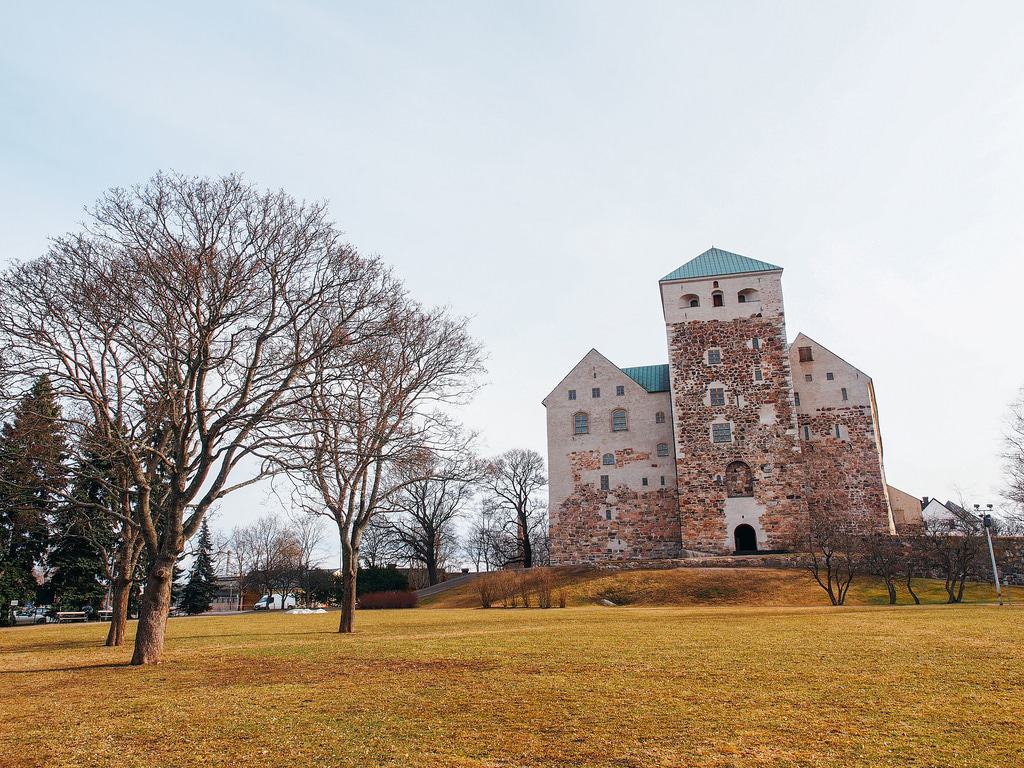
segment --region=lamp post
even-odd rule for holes
[[[1003,605],[1003,597],[997,567],[991,535],[992,521],[992,514],[993,504],[986,504],[987,511],[982,514],[980,505],[976,504],[974,506],[975,513],[981,518],[986,534],[997,598],[1000,605]]]

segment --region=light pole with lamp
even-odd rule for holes
[[[981,518],[986,534],[990,556],[995,586],[997,597],[1000,605],[1003,605],[1003,597],[997,567],[991,535],[992,521],[992,514],[993,504],[986,504],[987,511],[982,514],[980,505],[975,504],[974,509],[977,516]]]

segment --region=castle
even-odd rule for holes
[[[877,408],[872,378],[803,333],[787,343],[780,267],[713,247],[659,280],[668,347],[668,364],[620,368],[593,348],[546,397],[549,468],[549,518],[552,562],[559,564],[594,563],[612,560],[674,558],[693,552],[721,554],[786,549],[812,509],[835,509],[856,516],[866,530],[896,532],[884,470]]]

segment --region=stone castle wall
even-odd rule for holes
[[[786,340],[782,317],[752,317],[723,321],[692,321],[669,326],[669,357],[672,376],[681,531],[684,548],[712,552],[731,552],[735,549],[734,532],[737,525],[747,523],[756,529],[759,549],[783,548],[804,515],[802,474],[797,445]],[[743,461],[753,473],[753,500],[731,498],[725,481],[727,467],[734,461]],[[729,422],[733,441],[726,443],[713,443],[712,424]],[[725,406],[712,405],[710,391],[713,387],[725,389]],[[721,365],[708,364],[708,350],[720,350]],[[754,368],[761,370],[761,381],[755,379]]]

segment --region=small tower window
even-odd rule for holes
[[[574,414],[574,434],[580,435],[589,433],[589,419],[587,414],[582,412]]]
[[[798,347],[799,358],[799,362],[809,362],[813,361],[812,347]]]
[[[813,381],[813,375],[811,374],[805,374],[805,382],[809,382]]]
[[[602,457],[602,464],[614,466],[615,464],[615,458],[614,454],[610,453],[605,453]]]
[[[751,340],[752,342],[752,350],[761,350],[761,342],[759,337],[755,337]]]
[[[712,441],[715,443],[725,443],[732,441],[731,423],[716,423],[712,425]]]
[[[610,483],[608,475],[600,475],[600,489],[606,491],[610,490]]]
[[[627,415],[625,410],[619,409],[612,412],[612,430],[615,432],[627,430]]]
[[[696,308],[700,306],[700,302],[699,297],[695,294],[685,294],[681,299],[682,306],[692,308]]]
[[[798,392],[794,392],[794,398],[795,404],[798,408],[800,405],[800,395]]]
[[[655,420],[657,424],[661,424],[665,423],[665,413],[660,411],[656,413]]]
[[[826,375],[826,379],[830,381],[834,380],[834,373],[832,372],[827,372]]]
[[[847,388],[843,387],[845,388],[841,388],[841,392],[842,400],[844,401],[848,401],[848,393]]]
[[[642,486],[646,486],[645,487],[649,485],[648,479],[649,478],[646,477],[642,478]]]
[[[596,387],[592,388],[592,398],[600,398],[600,389],[599,387]]]
[[[810,428],[807,424],[803,428],[803,435],[805,440],[810,440],[811,438]]]
[[[568,391],[568,398],[571,402],[572,401],[576,400],[577,396],[576,390],[575,389],[571,389],[569,390]]]
[[[657,456],[662,457],[667,457],[669,454],[669,447],[667,443],[661,443],[657,445]]]
[[[665,476],[661,476],[660,479],[660,484],[661,486],[665,486],[666,484],[666,480]]]
[[[712,294],[713,304],[714,307],[720,307],[724,306],[724,294],[720,291],[716,291]]]
[[[715,387],[710,389],[709,393],[710,395],[710,404],[713,406],[725,406],[725,392],[724,388],[719,388]]]
[[[764,379],[763,373],[763,369],[759,366],[753,368],[753,380],[756,382],[762,382]]]
[[[721,354],[721,349],[717,348],[714,348],[707,351],[707,363],[710,365],[718,365],[722,363]]]
[[[616,396],[624,396],[625,394],[625,388],[623,385],[619,385],[617,386],[616,387]]]
[[[759,292],[755,289],[749,288],[738,292],[737,299],[739,303],[759,302]]]

